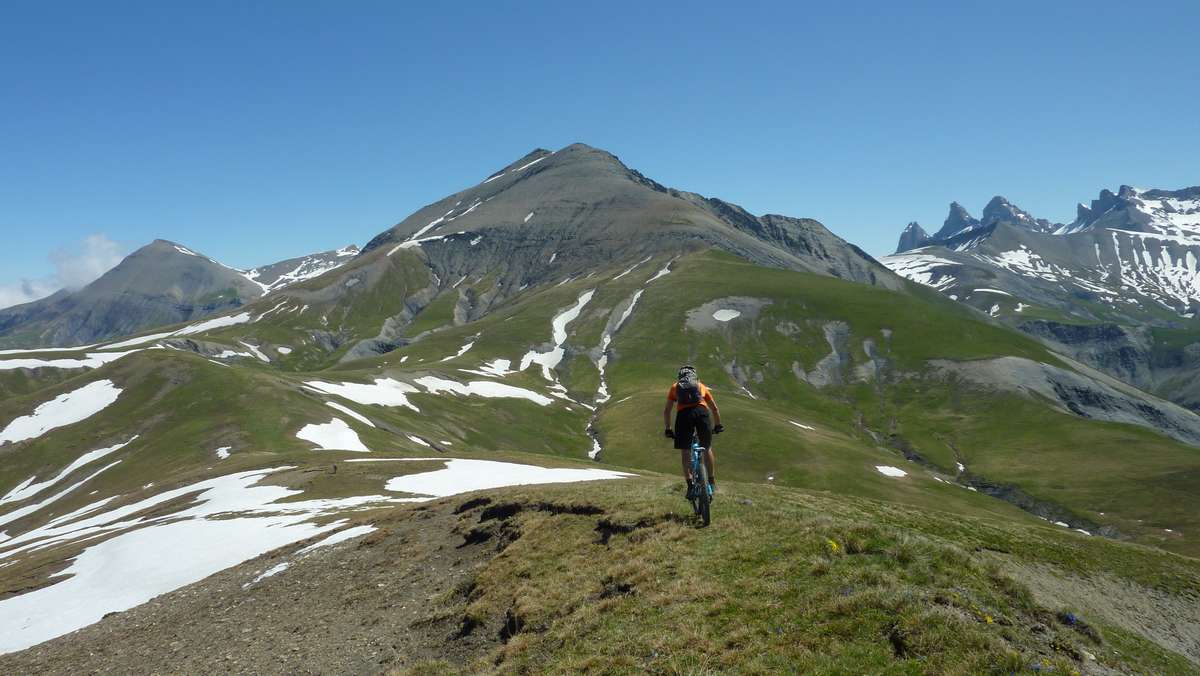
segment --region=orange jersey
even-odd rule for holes
[[[697,404],[679,404],[677,397],[677,393],[678,383],[672,384],[667,395],[668,400],[676,402],[676,410],[680,411],[700,406],[708,409],[707,402],[713,398],[708,387],[701,382],[698,384],[700,392],[700,402]]]

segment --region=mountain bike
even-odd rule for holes
[[[687,496],[693,508],[695,514],[700,516],[704,525],[709,526],[711,517],[710,512],[712,498],[712,487],[708,480],[707,469],[703,460],[704,449],[694,437],[691,446],[691,466],[692,486]]]

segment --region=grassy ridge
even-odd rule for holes
[[[1195,663],[1138,635],[1114,615],[1080,614],[1077,606],[1049,605],[1013,576],[1020,566],[1032,565],[1074,576],[1080,566],[1109,571],[1134,585],[1159,585],[1188,600],[1200,589],[1200,572],[1195,562],[1140,548],[1099,540],[1087,542],[1044,526],[1015,527],[940,513],[899,509],[890,504],[759,485],[732,484],[720,495],[713,527],[697,530],[673,480],[647,479],[512,491],[464,515],[462,530],[500,551],[464,590],[443,597],[444,613],[462,612],[462,632],[497,633],[500,644],[465,671],[560,673],[642,671],[657,673],[736,672],[903,673],[1026,673],[1036,669],[1075,674],[1098,666],[1147,673],[1194,673]],[[416,673],[454,670],[454,664],[433,661],[409,670]],[[1074,625],[1065,619],[1069,611],[1080,617]]]

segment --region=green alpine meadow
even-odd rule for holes
[[[1181,309],[1157,308],[1158,319],[1117,318],[1154,339],[1141,344],[1171,379],[1151,388],[1097,351],[1065,349],[1102,335],[1119,341],[1112,307],[1092,316],[960,279],[952,286],[890,259],[886,266],[812,219],[753,214],[734,204],[661,185],[602,149],[576,143],[556,150],[535,149],[472,185],[430,204],[365,243],[247,271],[230,268],[184,245],[159,239],[80,291],[0,313],[0,669],[5,673],[558,673],[1183,674],[1200,672],[1200,419],[1188,396],[1196,329]],[[680,365],[691,365],[720,408],[709,526],[696,515],[677,449],[663,434],[661,412]],[[919,255],[955,257],[927,236]],[[966,283],[998,307],[959,297]],[[992,229],[1017,227],[993,214]]]

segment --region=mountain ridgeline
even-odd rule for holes
[[[847,673],[1192,673],[1200,665],[1200,415],[1146,391],[1159,390],[1182,402],[1184,386],[1148,385],[1105,365],[1111,345],[1141,344],[1153,356],[1151,377],[1196,382],[1186,360],[1189,321],[1175,308],[1070,300],[1081,283],[1109,289],[1118,268],[1128,286],[1148,280],[1123,269],[1131,241],[1191,216],[1185,198],[1128,194],[1129,209],[1154,215],[1141,231],[1089,227],[1076,233],[995,199],[977,220],[959,206],[944,229],[947,239],[876,261],[811,219],[752,215],[732,203],[668,188],[623,165],[613,154],[577,143],[554,152],[537,150],[405,218],[357,250],[330,251],[325,259],[232,271],[176,244],[156,243],[146,254],[177,269],[211,276],[191,287],[164,272],[157,284],[184,299],[212,292],[226,306],[84,348],[0,350],[0,673],[73,673],[81,671],[324,673],[847,672]],[[716,397],[727,429],[717,440],[720,490],[711,527],[699,528],[683,496],[678,456],[661,434],[663,396],[680,363],[693,363]],[[1109,278],[1052,268],[1090,248]],[[1137,249],[1137,256],[1179,257],[1170,242]],[[909,243],[929,238],[912,223]]]
[[[494,300],[501,303],[520,287],[591,272],[596,267],[647,257],[716,247],[762,265],[817,273],[897,289],[898,281],[866,253],[834,235],[816,220],[776,215],[754,216],[733,203],[664,187],[621,163],[615,155],[583,144],[574,144],[555,152],[538,149],[492,174],[479,185],[453,194],[423,208],[366,244],[364,254],[380,248],[421,245],[439,275],[473,275],[485,270],[498,276],[500,292]]]
[[[1140,190],[1124,185],[1115,193],[1106,189],[1090,205],[1079,204],[1074,222],[1062,225],[1035,218],[1000,197],[993,198],[978,221],[955,202],[941,230],[933,237],[919,237],[914,223],[904,229],[897,252],[881,261],[902,276],[932,287],[951,298],[969,304],[1045,342],[1052,347],[1134,385],[1162,395],[1200,412],[1200,389],[1194,376],[1200,359],[1200,186],[1178,190]]]
[[[76,346],[134,333],[151,328],[193,320],[239,307],[289,283],[317,276],[344,263],[358,252],[357,246],[291,259],[245,272],[228,267],[176,243],[160,239],[135,251],[114,268],[80,290],[63,290],[43,299],[0,310],[0,347],[53,347]]]

